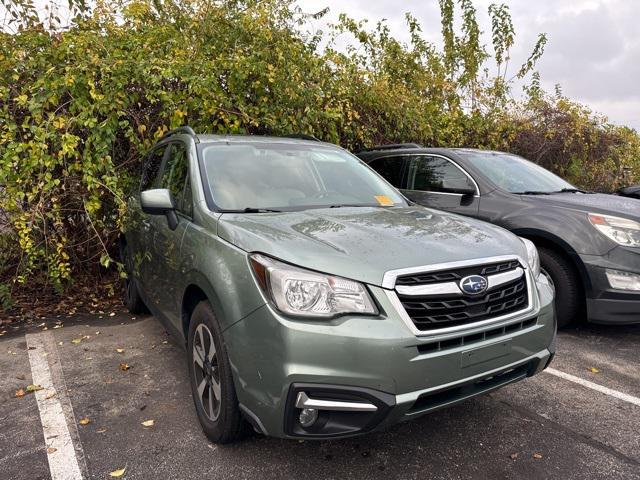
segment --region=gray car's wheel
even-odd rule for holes
[[[579,321],[584,312],[584,301],[580,278],[575,268],[565,256],[554,250],[543,247],[538,247],[542,269],[551,281],[555,291],[555,304],[558,328],[566,327]]]
[[[189,372],[192,394],[197,414],[203,430],[207,437],[214,442],[223,444],[235,441],[241,437],[244,429],[244,422],[239,409],[230,365],[219,325],[208,301],[202,301],[195,308],[191,316],[188,337]]]
[[[121,259],[127,275],[124,281],[123,289],[124,293],[123,301],[126,307],[131,313],[136,314],[148,313],[148,310],[140,295],[139,288],[134,273],[134,269],[133,260],[130,252],[128,246],[125,244],[121,246]]]

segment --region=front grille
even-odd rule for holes
[[[455,281],[458,281],[467,276],[472,275],[479,275],[486,276],[509,271],[514,270],[521,265],[517,260],[509,260],[509,261],[466,267],[453,270],[435,272],[411,274],[398,277],[396,281],[396,286],[405,285],[422,285]]]
[[[397,294],[402,305],[418,330],[425,331],[464,325],[494,318],[523,310],[528,307],[528,292],[526,278],[524,273],[520,278],[500,285],[489,290],[484,294],[478,296],[445,294],[418,296]],[[519,262],[513,261],[432,273],[412,275],[398,278],[406,282],[408,278],[425,280],[429,283],[434,283],[431,279],[437,276],[447,282],[456,281],[468,275],[478,274],[491,275],[485,272],[500,273],[518,268]],[[415,283],[410,285],[420,285]]]

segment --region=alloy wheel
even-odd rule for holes
[[[210,421],[216,421],[220,413],[221,401],[221,391],[220,374],[215,345],[211,331],[205,324],[199,324],[194,332],[193,349],[192,355],[194,366],[195,385],[197,386],[197,391],[198,399],[205,415]]]

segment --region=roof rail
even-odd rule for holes
[[[312,135],[306,134],[287,134],[289,135],[284,135],[281,137],[287,138],[300,139],[305,140],[316,141],[320,142],[320,140],[316,137]]]
[[[403,149],[418,148],[423,148],[422,146],[416,143],[400,143],[394,144],[381,145],[368,148],[361,149],[358,153],[370,152],[374,151],[387,150]]]
[[[178,134],[188,134],[194,138],[195,143],[199,143],[199,140],[194,130],[189,126],[181,126],[169,131],[162,136],[158,141],[162,140],[171,136]]]

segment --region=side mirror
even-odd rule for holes
[[[142,212],[151,215],[166,215],[169,227],[173,230],[177,229],[178,219],[175,209],[175,205],[171,193],[168,189],[152,189],[141,192],[140,199]]]
[[[442,190],[446,192],[459,194],[466,195],[474,195],[476,191],[475,187],[469,183],[469,179],[465,177],[458,177],[452,178],[443,179],[442,186]]]

